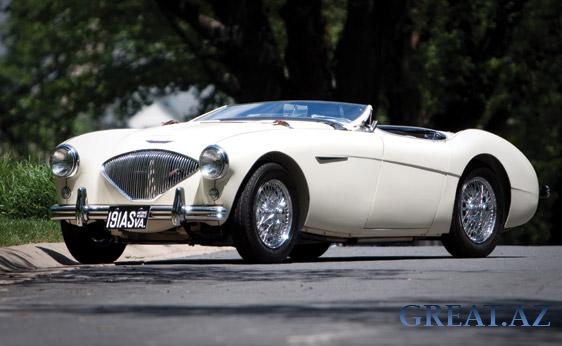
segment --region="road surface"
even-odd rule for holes
[[[425,345],[444,344],[467,345],[479,344],[494,345],[562,345],[562,247],[500,247],[487,259],[453,259],[440,247],[332,247],[319,261],[308,263],[286,263],[275,265],[247,265],[232,251],[194,257],[147,263],[129,262],[118,265],[69,267],[55,272],[42,273],[25,282],[0,286],[0,345],[309,345],[361,345],[410,344]]]

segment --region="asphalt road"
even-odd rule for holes
[[[313,263],[287,263],[276,265],[244,265],[234,251],[162,262],[75,267],[52,273],[43,273],[26,282],[0,286],[0,345],[325,345],[444,344],[467,345],[513,345],[562,344],[562,247],[500,247],[487,259],[453,259],[440,247],[332,247],[322,259]],[[438,305],[442,311],[429,319],[428,327],[425,305]],[[407,324],[421,323],[416,326],[407,326],[400,320],[400,312],[406,305],[419,305],[406,308],[403,319]],[[483,305],[495,305],[495,323],[491,322],[491,308]],[[469,324],[461,327],[447,327],[446,324]],[[523,326],[526,322],[549,326]],[[451,306],[451,322],[448,315],[446,304]],[[537,321],[544,306],[548,306],[542,317]],[[444,326],[436,326],[438,319]]]

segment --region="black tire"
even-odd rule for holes
[[[82,264],[98,264],[113,263],[121,256],[125,249],[126,244],[117,242],[105,229],[103,223],[97,222],[87,224],[82,227],[73,225],[65,221],[61,221],[61,228],[64,240],[69,251],[76,260]]]
[[[288,172],[281,165],[274,163],[266,163],[255,170],[244,187],[239,197],[234,210],[232,223],[233,229],[232,233],[234,244],[239,254],[245,261],[253,263],[277,263],[286,259],[293,247],[298,236],[297,231],[299,227],[299,212],[296,187]],[[288,213],[274,213],[264,214],[269,216],[266,221],[273,219],[282,223],[286,222],[286,226],[270,226],[274,231],[263,232],[260,238],[258,227],[265,227],[258,224],[258,213],[262,212],[264,208],[258,208],[257,201],[268,191],[274,191],[277,196],[284,196],[279,201],[284,201],[288,209],[283,208],[284,211],[290,209],[290,218]],[[277,236],[277,234],[284,234],[284,236]]]
[[[498,177],[487,167],[477,167],[470,171],[461,178],[456,194],[452,223],[450,233],[442,235],[442,242],[449,253],[455,257],[468,258],[475,258],[486,257],[495,249],[498,236],[503,229],[505,218],[505,195]],[[477,197],[481,200],[476,208],[469,197],[471,189],[475,192],[477,187],[484,191],[485,198]],[[485,191],[492,191],[491,195]],[[462,201],[468,197],[468,201]],[[491,212],[492,208],[496,212]]]
[[[302,262],[314,261],[323,255],[327,251],[331,244],[329,243],[312,243],[308,244],[296,244],[293,249],[289,255],[289,257],[295,261]]]

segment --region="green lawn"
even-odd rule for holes
[[[43,219],[29,218],[12,218],[5,216],[0,216],[0,247],[25,244],[29,243],[52,242],[58,242],[63,241],[58,222]]]
[[[29,160],[30,159],[19,160],[5,156],[0,156],[0,246],[8,246],[42,242],[57,242],[62,241],[58,223],[48,220],[49,214],[49,206],[56,203],[56,194],[55,187],[50,169],[46,162]]]

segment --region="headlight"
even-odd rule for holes
[[[201,154],[199,160],[200,169],[203,176],[208,179],[217,179],[221,178],[225,176],[228,170],[228,158],[224,150],[218,146],[212,145],[204,149]]]
[[[52,172],[55,176],[67,178],[73,176],[77,172],[79,165],[79,157],[77,151],[71,146],[67,144],[62,144],[57,147],[53,153],[50,158],[50,164]]]

